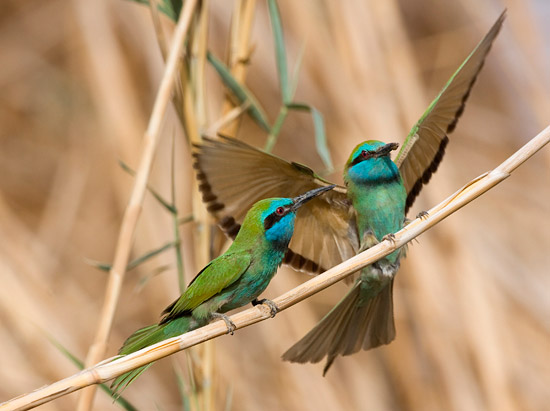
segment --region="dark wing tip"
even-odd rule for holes
[[[458,109],[455,114],[453,121],[448,125],[446,133],[450,134],[455,128],[459,118],[463,113],[466,102],[481,70],[485,64],[485,60],[492,46],[494,40],[499,33],[505,19],[507,10],[505,8],[490,30],[485,39],[489,38],[490,40],[487,49],[484,54],[476,70],[476,71],[469,84],[466,93],[463,95],[461,103]]]
[[[467,99],[468,99],[471,92],[473,86],[477,78],[477,73],[472,79],[465,94],[462,97],[461,103],[459,107],[455,113],[453,120],[449,123],[447,127],[446,132],[448,134],[452,133],[455,129],[459,119],[462,115],[464,111]],[[479,67],[478,74],[484,63],[482,62]]]
[[[179,298],[172,303],[167,307],[165,308],[161,314],[162,316],[161,320],[159,321],[159,325],[161,325],[178,318],[192,314],[191,310],[187,310],[175,313],[173,312],[172,311],[176,305],[179,300]],[[199,276],[197,275],[191,282],[189,285]]]
[[[218,199],[217,195],[213,191],[211,186],[208,180],[207,175],[204,171],[201,166],[201,148],[204,146],[198,145],[196,147],[197,151],[192,153],[193,161],[192,165],[195,170],[196,176],[198,183],[198,188],[202,196],[202,199],[208,211],[212,213],[216,213],[225,208],[225,205],[222,203],[217,201]]]
[[[467,100],[469,97],[472,89],[482,68],[483,68],[485,62],[484,58],[480,63],[475,74],[472,78],[470,82],[466,91],[462,97],[461,102],[458,108],[455,113],[453,120],[449,123],[447,127],[446,132],[448,134],[452,133],[455,129],[459,119],[462,115],[464,111]]]
[[[446,147],[449,141],[448,135],[446,135],[441,141],[435,156],[429,166],[425,170],[423,174],[419,177],[413,185],[406,198],[405,215],[406,215],[421,190],[422,186],[430,181],[432,175],[436,172],[438,167],[441,162],[445,152]]]
[[[318,264],[293,251],[289,248],[286,253],[284,258],[283,263],[289,265],[293,268],[299,271],[303,271],[314,274],[320,274],[326,270]]]
[[[492,47],[493,42],[501,28],[504,20],[506,16],[506,8],[501,14],[493,26],[494,27],[490,30],[494,33],[490,36],[491,40],[485,52],[483,57],[480,62],[473,77],[472,78],[464,95],[462,96],[461,103],[455,114],[453,121],[448,125],[446,132],[449,134],[453,132],[456,127],[458,120],[463,113],[464,112],[465,104],[477,79],[477,78],[483,67],[485,63],[485,60],[489,52]]]
[[[502,27],[507,11],[505,8],[482,42],[485,40],[490,39],[486,50],[475,71],[466,90],[461,99],[460,105],[455,112],[453,120],[447,125],[445,137],[442,140],[435,156],[429,166],[418,180],[413,185],[407,196],[405,212],[409,210],[424,184],[428,183],[432,175],[437,169],[443,157],[448,140],[448,135],[454,131],[460,118],[464,111],[467,100],[481,70],[485,64],[485,60],[492,46],[494,40]]]
[[[238,224],[232,216],[224,216],[218,223],[220,227],[228,237],[234,239],[239,231],[241,226],[242,225]]]

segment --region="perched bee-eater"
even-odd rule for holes
[[[163,316],[159,323],[138,330],[127,339],[119,351],[120,355],[126,355],[161,341],[201,327],[214,319],[221,318],[227,323],[228,332],[233,333],[235,326],[224,313],[247,304],[265,304],[270,307],[272,316],[276,314],[277,306],[269,300],[256,300],[265,289],[281,264],[293,233],[296,213],[301,206],[324,192],[331,190],[335,186],[325,186],[311,190],[294,198],[272,198],[259,201],[252,206],[246,215],[241,228],[235,240],[224,254],[213,260],[197,274],[183,294],[163,311]],[[131,382],[147,369],[150,364],[119,376],[113,383],[115,391]]]
[[[503,23],[506,13],[502,13],[490,30],[450,79],[412,129],[394,160],[390,160],[390,153],[398,147],[397,143],[385,144],[379,141],[365,141],[355,148],[346,164],[344,172],[345,187],[339,186],[326,195],[313,201],[300,209],[297,215],[294,234],[284,261],[297,269],[313,273],[319,273],[378,243],[404,226],[406,214],[423,186],[438,168],[449,140],[448,135],[455,127],[486,56]],[[222,137],[218,140],[208,139],[196,148],[194,164],[206,207],[216,218],[221,228],[231,237],[237,235],[246,209],[259,198],[270,196],[291,196],[297,193],[331,184],[303,165],[289,162],[261,151],[237,140]],[[393,280],[404,251],[400,249],[362,270],[348,293],[310,332],[283,355],[283,359],[294,362],[317,362],[328,356],[325,373],[338,355],[349,355],[361,349],[368,349],[391,342],[395,337],[392,295]]]

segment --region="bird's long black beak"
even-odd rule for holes
[[[291,207],[292,211],[295,211],[304,204],[314,198],[325,192],[333,189],[337,185],[329,185],[331,186],[326,186],[318,188],[311,190],[292,199],[293,203]]]
[[[376,150],[375,155],[377,157],[382,157],[388,155],[391,151],[395,150],[399,147],[399,143],[389,143],[380,147]]]

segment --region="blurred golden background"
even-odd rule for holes
[[[145,130],[164,65],[147,5],[121,0],[26,1],[4,0],[0,5],[0,276],[0,402],[77,372],[71,362],[47,339],[51,336],[83,361],[93,340],[104,295],[107,274],[87,264],[87,259],[110,262],[133,181],[118,165],[120,159],[136,169]],[[541,410],[550,407],[550,150],[547,146],[503,183],[419,238],[410,248],[394,286],[397,339],[388,346],[337,360],[325,379],[321,375],[322,365],[299,365],[280,362],[280,355],[322,317],[344,293],[347,287],[340,283],[270,320],[215,340],[211,380],[204,382],[196,371],[200,389],[212,390],[214,409],[255,410]],[[411,215],[432,207],[473,178],[496,166],[548,124],[550,111],[550,4],[544,1],[467,1],[279,1],[290,71],[304,48],[296,99],[314,105],[323,113],[336,172],[329,178],[340,183],[342,167],[353,147],[366,138],[402,142],[413,124],[505,7],[509,13],[449,144],[443,163],[415,204]],[[157,321],[162,310],[179,295],[173,249],[127,273],[106,356],[114,355],[125,338],[138,328]],[[274,121],[280,105],[273,39],[264,0],[256,2],[246,83]],[[170,198],[172,139],[175,135],[177,205],[181,216],[191,213],[193,178],[189,151],[176,113],[170,108],[149,182],[165,198]],[[182,352],[155,365],[123,393],[138,409],[184,409],[173,367],[187,371],[190,357]],[[311,117],[305,113],[290,113],[273,152],[321,171],[324,167],[316,151]],[[139,223],[132,259],[173,240],[171,216],[148,194]],[[240,1],[208,1],[210,50],[222,60],[227,54],[232,14]],[[221,118],[225,91],[213,67],[207,66],[207,125]],[[271,299],[309,278],[283,267],[263,295]],[[182,226],[185,272],[189,281],[201,267],[195,264],[195,238],[193,223]],[[249,117],[244,119],[237,137],[262,147],[267,136]],[[46,410],[73,410],[79,394],[72,394],[41,407]],[[120,409],[104,392],[97,392],[94,409]],[[171,22],[163,16],[163,25],[169,29]]]

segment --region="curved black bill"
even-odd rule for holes
[[[388,143],[378,148],[375,152],[375,156],[377,157],[381,157],[387,155],[392,151],[397,149],[400,145],[397,143]]]
[[[329,185],[331,186],[326,186],[318,188],[311,190],[292,199],[293,203],[291,207],[292,211],[295,211],[301,206],[307,202],[325,192],[333,189],[337,185]]]

